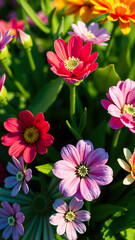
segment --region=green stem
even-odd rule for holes
[[[26,50],[26,52],[29,63],[33,76],[33,77],[35,81],[35,89],[38,89],[39,87],[39,83],[37,74],[36,70],[36,66],[31,52],[31,48],[30,48]]]
[[[72,125],[75,129],[77,127],[75,113],[75,100],[76,86],[75,85],[71,85],[70,88],[70,116]]]
[[[3,59],[1,62],[2,66],[5,68],[6,72],[11,80],[12,80],[12,82],[17,89],[21,92],[26,99],[28,99],[30,97],[29,93],[25,90],[19,81],[15,80],[12,72],[8,65],[7,66],[6,59]]]
[[[7,101],[7,100],[3,102],[3,105],[11,112],[18,118],[18,111],[16,111],[16,109],[8,102]]]

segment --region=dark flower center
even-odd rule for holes
[[[8,217],[8,222],[9,226],[14,226],[15,222],[15,218],[13,216],[9,216],[11,217]]]
[[[85,178],[87,174],[88,176],[89,172],[89,168],[87,166],[83,165],[82,165],[76,168],[76,174],[81,178]]]
[[[24,133],[24,135],[23,135],[26,142],[32,144],[36,142],[37,142],[37,141],[39,138],[40,134],[39,130],[35,127],[29,127],[31,128],[27,128]]]
[[[34,211],[39,214],[43,214],[49,212],[52,207],[52,200],[48,194],[44,193],[39,193],[41,194],[37,194],[32,201],[32,206]]]
[[[19,182],[23,180],[24,176],[23,172],[19,171],[16,175],[17,182],[18,180]]]

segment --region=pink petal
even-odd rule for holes
[[[11,146],[13,143],[22,138],[22,134],[21,134],[17,132],[18,133],[9,133],[5,135],[1,138],[2,142],[3,145],[7,146]]]
[[[76,231],[80,233],[80,234],[84,234],[82,233],[86,232],[86,228],[85,224],[80,221],[81,220],[75,219],[72,223]]]
[[[73,222],[67,222],[66,233],[69,240],[76,240],[77,238],[76,230],[75,229],[72,223]]]
[[[123,127],[125,125],[121,122],[120,118],[112,117],[109,122],[111,128],[115,129],[119,129]]]
[[[80,163],[84,163],[85,160],[87,155],[94,149],[93,145],[90,141],[86,140],[88,141],[84,140],[80,140],[76,145],[76,147],[79,153],[80,157]]]
[[[63,195],[66,197],[70,197],[73,196],[76,192],[78,188],[78,186],[80,183],[80,179],[77,177],[71,177],[73,178],[69,177],[71,178],[66,178],[60,182],[59,189],[60,192],[64,194]]]
[[[74,165],[72,166],[76,166],[80,164],[80,156],[78,151],[73,145],[69,144],[67,145],[65,146],[67,147],[63,147],[61,151],[61,155],[63,159],[64,160],[65,160],[71,163],[72,164]]]
[[[63,219],[64,218],[64,214],[60,213],[56,213],[54,214],[49,218],[49,222],[53,225],[57,226]],[[65,213],[65,212],[64,211],[64,213]]]
[[[72,73],[68,70],[65,68],[65,66],[64,62],[61,62],[59,65],[59,66],[61,70],[64,74],[65,75],[67,75],[67,77],[72,76]]]
[[[103,107],[107,110],[108,110],[108,108],[112,103],[109,101],[104,99],[100,101],[102,102],[101,103]]]
[[[85,200],[90,201],[99,197],[101,191],[100,190],[100,189],[96,183],[90,179],[86,178],[82,178],[80,184],[80,190],[82,195]]]
[[[82,208],[82,207],[84,203],[83,201],[77,201],[74,197],[70,202],[69,207],[70,212],[72,210],[74,212],[75,212]]]
[[[124,100],[122,91],[117,87],[115,86],[113,86],[109,88],[109,93],[112,100],[115,104],[120,110],[122,108],[124,104]]]
[[[24,214],[21,212],[17,212],[16,215],[17,222],[18,224],[23,222],[25,219]]]
[[[6,130],[12,133],[14,133],[19,132],[17,133],[22,132],[24,131],[26,127],[25,126],[19,119],[13,118],[9,118],[5,123],[4,121],[4,126]]]
[[[32,170],[31,169],[27,169],[25,172],[25,177],[26,181],[30,181],[32,177]]]
[[[59,65],[61,61],[59,57],[53,52],[49,51],[48,53],[47,51],[47,55],[46,53],[48,62],[51,66],[55,66],[59,68]]]
[[[55,40],[54,45],[54,47],[55,51],[59,58],[63,61],[66,59],[68,59],[67,45],[63,39],[57,39],[59,40]]]
[[[67,223],[63,217],[63,220],[62,218],[60,222],[58,222],[57,233],[57,234],[62,235],[64,234],[67,226]]]
[[[76,175],[75,171],[76,171],[75,167],[69,162],[64,160],[59,160],[61,161],[57,161],[53,166],[53,170],[52,170],[55,176],[61,179],[69,177],[69,178],[71,177],[75,177]]]
[[[21,156],[21,154],[26,147],[26,145],[24,141],[23,140],[19,140],[19,141],[14,142],[14,144],[10,146],[10,147],[8,152],[10,156],[13,156],[18,157],[20,154]]]
[[[24,179],[23,184],[23,189],[25,194],[28,194],[29,190],[29,189],[28,185]]]
[[[80,57],[79,57],[81,61],[83,61],[85,64],[87,61],[87,60],[89,57],[91,53],[92,47],[90,46],[92,46],[90,42],[87,42],[82,48],[81,50]]]
[[[69,211],[68,210],[68,207],[66,203],[66,202],[61,199],[56,199],[53,205],[54,210],[58,211],[57,212],[65,214],[65,212]]]
[[[38,122],[36,122],[36,126],[39,130],[42,136],[45,135],[47,135],[45,134],[49,131],[50,125],[47,121],[41,121],[43,122],[40,121]]]
[[[37,152],[36,145],[34,144],[29,145],[31,144],[29,144],[25,149],[23,152],[23,158],[26,163],[31,163],[34,159],[36,155],[36,150]]]
[[[129,93],[127,97],[127,102],[128,104],[132,104],[135,105],[135,86]]]
[[[85,161],[86,166],[89,166],[91,170],[91,166],[95,165],[104,164],[108,161],[108,157],[109,157],[107,152],[105,152],[105,150],[101,148],[99,148],[97,149],[92,151],[87,157]]]
[[[73,71],[72,74],[75,75],[79,73],[83,68],[83,62],[81,60],[79,64]]]
[[[3,74],[0,80],[0,93],[2,89],[2,88],[4,85],[6,77],[6,74]]]
[[[42,135],[38,142],[43,145],[45,146],[43,147],[50,146],[52,144],[54,139],[53,136],[47,133],[43,135]]]
[[[44,154],[48,151],[47,150],[46,146],[41,143],[40,142],[39,140],[36,145],[37,147],[37,152],[40,154]]]
[[[98,57],[99,53],[97,52],[92,53],[94,54],[90,54],[92,55],[88,57],[90,58],[87,58],[87,62],[85,63],[94,63]]]
[[[114,104],[110,104],[108,107],[108,113],[115,117],[119,118],[121,114],[121,109],[120,109],[116,106]]]
[[[80,191],[80,185],[79,185],[76,193],[74,194],[74,198],[78,201],[82,201],[84,199]]]
[[[134,128],[134,124],[135,125],[133,121],[133,119],[131,115],[127,113],[123,113],[120,118],[121,122],[127,127],[130,128]]]
[[[79,36],[75,37],[77,36],[72,36],[74,37],[71,37],[68,43],[68,53],[69,57],[75,56],[73,57],[78,58],[80,57],[80,55],[82,48],[82,41],[80,37]]]
[[[106,185],[112,182],[113,180],[113,173],[112,169],[108,166],[104,165],[98,165],[93,167],[92,165],[89,176],[92,180],[97,181],[95,182],[99,185]]]
[[[27,110],[23,110],[25,111],[20,111],[19,113],[19,117],[21,121],[25,124],[25,126],[29,127],[33,127],[34,123],[34,118],[33,114],[29,111]]]
[[[91,217],[89,212],[85,210],[81,210],[75,213],[76,215],[76,219],[80,220],[81,221],[88,221],[90,218]]]

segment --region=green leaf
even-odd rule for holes
[[[49,14],[52,9],[50,2],[50,0],[41,0],[41,7],[43,12],[47,15]]]
[[[85,107],[84,111],[80,119],[79,125],[79,129],[81,133],[82,132],[86,124],[87,118],[87,108]]]
[[[36,166],[36,169],[41,172],[51,177],[54,177],[54,174],[52,172],[53,167],[53,163],[48,163],[50,164],[47,164]]]
[[[28,15],[39,28],[41,30],[45,33],[49,33],[50,31],[50,29],[46,26],[44,24],[38,17],[36,13],[35,12],[28,3],[24,0],[17,0],[17,1],[22,7]]]
[[[45,85],[37,94],[30,105],[29,104],[28,108],[32,113],[36,115],[37,113],[41,112],[45,113],[47,110],[52,104],[55,100],[58,94],[62,88],[63,84],[63,80],[59,78],[58,79],[50,82],[46,84]]]
[[[130,228],[126,230],[121,232],[121,234],[125,240],[135,240],[135,229],[131,228]]]
[[[116,85],[117,83],[120,79],[120,78],[116,72],[115,69],[114,64],[111,64],[103,68],[99,68],[95,71],[93,75],[96,87],[98,91],[102,93],[103,92],[107,92],[109,88],[110,87]]]
[[[103,120],[91,133],[90,131],[90,136],[89,136],[92,142],[94,142],[94,144],[95,148],[101,146],[99,147],[103,147],[104,149],[105,145],[106,135],[107,124],[106,120]]]

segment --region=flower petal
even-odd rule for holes
[[[15,175],[18,173],[18,168],[15,167],[12,163],[8,162],[7,169],[8,172]]]
[[[12,232],[13,228],[12,226],[7,226],[4,230],[2,236],[5,240],[7,240],[10,236]]]
[[[34,118],[33,114],[29,111],[27,110],[23,110],[25,111],[20,111],[19,113],[19,117],[21,121],[26,125],[24,126],[31,127],[34,125]]]
[[[86,232],[86,228],[85,224],[80,221],[81,220],[75,219],[76,220],[72,221],[73,227],[74,225],[75,230],[81,234],[84,234],[82,233]]]
[[[65,202],[61,199],[56,199],[53,205],[54,210],[55,210],[60,213],[66,213],[64,212],[68,211],[68,207],[66,203],[67,202]]]
[[[27,169],[25,172],[25,179],[26,181],[30,181],[32,177],[32,170],[31,169]]]
[[[82,207],[84,203],[83,201],[77,201],[74,197],[70,202],[69,207],[70,212],[72,210],[74,212],[75,212],[82,208]]]
[[[35,144],[30,144],[32,145],[29,144],[25,149],[23,152],[23,158],[26,163],[31,163],[34,159],[36,155],[36,149],[37,151],[36,146]]]
[[[60,182],[59,189],[60,192],[64,194],[63,195],[66,197],[70,197],[73,196],[76,192],[78,188],[80,181],[81,180],[77,177],[71,177],[73,178],[69,177],[71,178],[66,178]]]
[[[78,151],[73,145],[69,144],[67,145],[65,146],[67,147],[63,147],[61,151],[61,155],[63,159],[64,160],[65,160],[71,163],[72,164],[74,165],[72,166],[76,166],[80,164],[80,156]]]
[[[17,195],[21,188],[21,182],[19,182],[13,189],[11,193],[11,197],[12,195],[13,197]]]
[[[62,222],[60,221],[64,218],[64,214],[60,213],[56,213],[54,214],[49,218],[49,222],[53,225],[57,225],[56,226],[60,223],[58,222]],[[64,213],[65,213],[65,212],[64,211]]]
[[[54,44],[54,48],[56,53],[61,60],[63,61],[67,59],[68,59],[68,54],[67,45],[63,39],[59,39],[55,40]]]
[[[93,167],[92,165],[90,172],[89,177],[93,180],[99,185],[106,185],[112,182],[113,180],[113,172],[111,167],[104,165],[98,165]]]
[[[23,132],[25,129],[26,128],[24,124],[23,125],[23,121],[22,123],[19,119],[14,118],[10,118],[5,121],[7,122],[4,122],[4,126],[6,130],[12,133]]]
[[[64,234],[66,229],[67,223],[64,218],[64,216],[60,221],[59,223],[58,221],[57,234],[62,235]]]
[[[7,146],[11,146],[13,143],[22,138],[22,134],[17,132],[18,133],[9,133],[5,135],[1,138],[2,142],[3,145]]]
[[[75,170],[76,170],[74,166],[69,162],[64,160],[59,160],[61,161],[56,161],[58,162],[54,163],[53,168],[53,170],[52,170],[55,176],[56,176],[61,179],[69,177],[75,177]]]
[[[121,109],[120,109],[116,106],[114,104],[110,104],[108,107],[108,109],[107,109],[109,114],[110,114],[115,117],[119,118],[121,114]]]
[[[5,185],[3,185],[7,188],[11,188],[17,184],[17,181],[16,176],[10,176],[4,179],[4,181]]]
[[[128,162],[129,162],[130,158],[131,160],[132,154],[129,149],[125,148],[123,149],[124,155],[125,157]]]
[[[20,235],[24,235],[24,228],[22,224],[21,223],[17,223],[17,230]]]
[[[130,173],[129,175],[128,175],[124,178],[123,183],[125,185],[129,185],[133,183],[134,181],[134,180],[131,175]]]
[[[90,218],[91,217],[89,212],[85,210],[81,210],[77,212],[76,213],[76,219],[80,220],[81,221],[88,221]]]
[[[74,56],[75,58],[79,58],[80,56],[80,55],[82,48],[82,41],[80,37],[79,36],[75,37],[77,36],[72,36],[74,37],[71,37],[68,43],[68,53],[69,57],[73,58],[71,57]]]
[[[88,154],[94,149],[93,144],[89,141],[84,140],[80,140],[76,145],[76,147],[79,153],[80,157],[80,163],[84,163],[85,160]]]
[[[108,157],[109,157],[107,152],[104,152],[106,151],[102,148],[98,148],[92,151],[88,154],[86,159],[85,160],[85,164],[91,168],[91,166],[93,166],[101,164],[106,164],[107,160],[108,162]]]
[[[113,117],[112,117],[109,122],[111,128],[115,129],[119,129],[123,127],[124,125],[119,118]]]
[[[76,230],[75,229],[72,223],[73,222],[67,222],[66,231],[67,236],[69,240],[76,240],[77,238]]]
[[[8,227],[8,219],[6,218],[2,218],[4,219],[0,219],[0,230],[4,229],[7,225]]]
[[[26,147],[26,143],[24,142],[25,141],[21,139],[21,140],[14,142],[10,147],[8,151],[9,155],[12,156],[18,157],[20,154],[21,156],[21,154]]]
[[[131,172],[131,167],[128,165],[130,164],[128,164],[124,161],[122,159],[118,158],[117,160],[120,166],[125,170],[129,172]]]
[[[59,57],[53,52],[51,51],[49,51],[46,53],[48,62],[51,66],[55,66],[59,68],[59,65],[61,61]]]
[[[112,100],[116,106],[120,109],[122,108],[124,104],[124,100],[122,91],[116,86],[113,86],[109,88],[109,93]]]
[[[90,179],[82,178],[80,184],[80,190],[82,195],[85,200],[90,201],[99,197],[101,191],[100,190],[100,189],[96,183],[96,182]]]
[[[5,211],[11,215],[14,215],[14,212],[12,208],[8,202],[6,201],[2,201],[1,203],[2,207],[6,210]]]
[[[23,213],[21,212],[17,212],[16,215],[17,222],[18,224],[24,222],[25,218]]]

